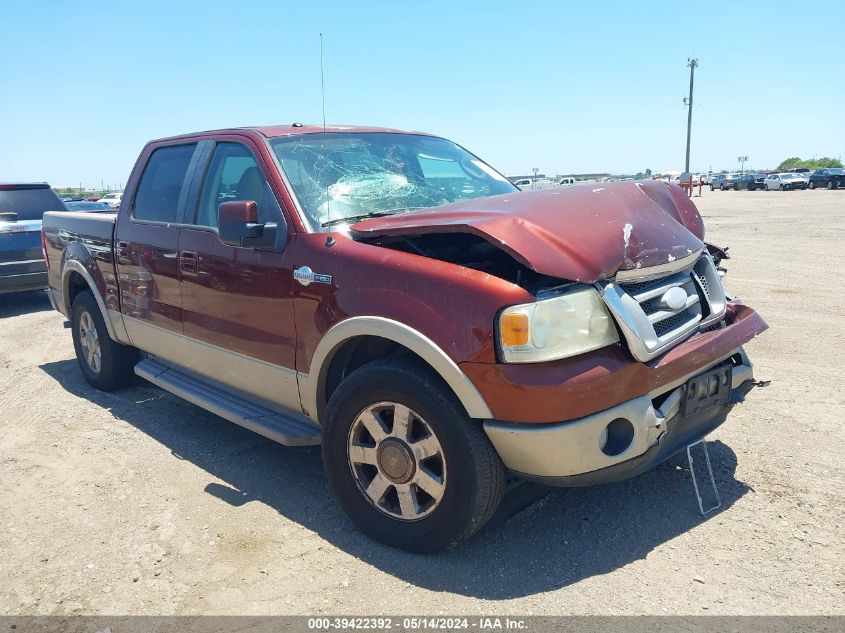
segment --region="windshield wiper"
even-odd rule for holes
[[[349,216],[326,221],[321,224],[322,227],[330,226],[345,223],[351,223],[371,218],[388,216],[403,213],[409,211],[425,208],[427,207],[402,207],[388,210],[375,211],[364,214]]]

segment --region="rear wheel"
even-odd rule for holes
[[[750,182],[747,185],[747,190],[749,191],[753,191],[754,189],[754,184]]]
[[[781,184],[780,186],[779,184],[779,189],[780,191],[784,191],[785,189],[785,185]]]
[[[771,190],[770,189],[768,184],[765,184],[764,186],[764,190],[767,191]]]
[[[827,189],[832,190],[837,188],[837,184],[835,181],[831,180],[830,179],[827,183]]]
[[[122,345],[111,339],[97,303],[92,293],[87,290],[78,294],[74,299],[71,309],[72,336],[78,363],[87,382],[96,388],[107,391],[123,386],[132,378],[134,365],[138,362],[138,351],[134,348]]]
[[[353,522],[367,535],[388,545],[414,552],[432,552],[456,546],[479,530],[490,518],[501,501],[505,483],[504,469],[499,458],[479,424],[469,418],[461,405],[442,380],[425,365],[415,359],[393,358],[373,362],[355,370],[332,394],[327,408],[322,447],[324,466],[330,484],[341,506]]]
[[[724,184],[720,184],[719,188],[721,192],[725,190],[725,188]]]

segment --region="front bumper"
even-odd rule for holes
[[[740,348],[726,361],[732,364],[730,397],[726,403],[689,415],[684,415],[682,404],[686,391],[686,384],[632,399],[597,413],[563,423],[538,425],[488,421],[484,423],[484,429],[504,463],[515,475],[553,485],[566,486],[594,485],[629,478],[648,470],[704,436],[723,423],[735,404],[742,401],[753,385],[753,368],[745,352]],[[627,448],[615,455],[608,455],[602,449],[602,437],[611,422],[619,419],[628,421],[633,427],[633,435]],[[706,373],[707,367],[689,378]]]

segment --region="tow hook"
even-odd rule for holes
[[[766,380],[760,381],[756,380],[752,380],[752,385],[755,387],[760,387],[758,388],[766,387],[770,385],[772,381],[770,380]]]

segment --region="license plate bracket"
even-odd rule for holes
[[[683,405],[683,412],[685,416],[691,416],[710,408],[727,404],[730,399],[732,376],[732,366],[721,366],[687,380]]]

